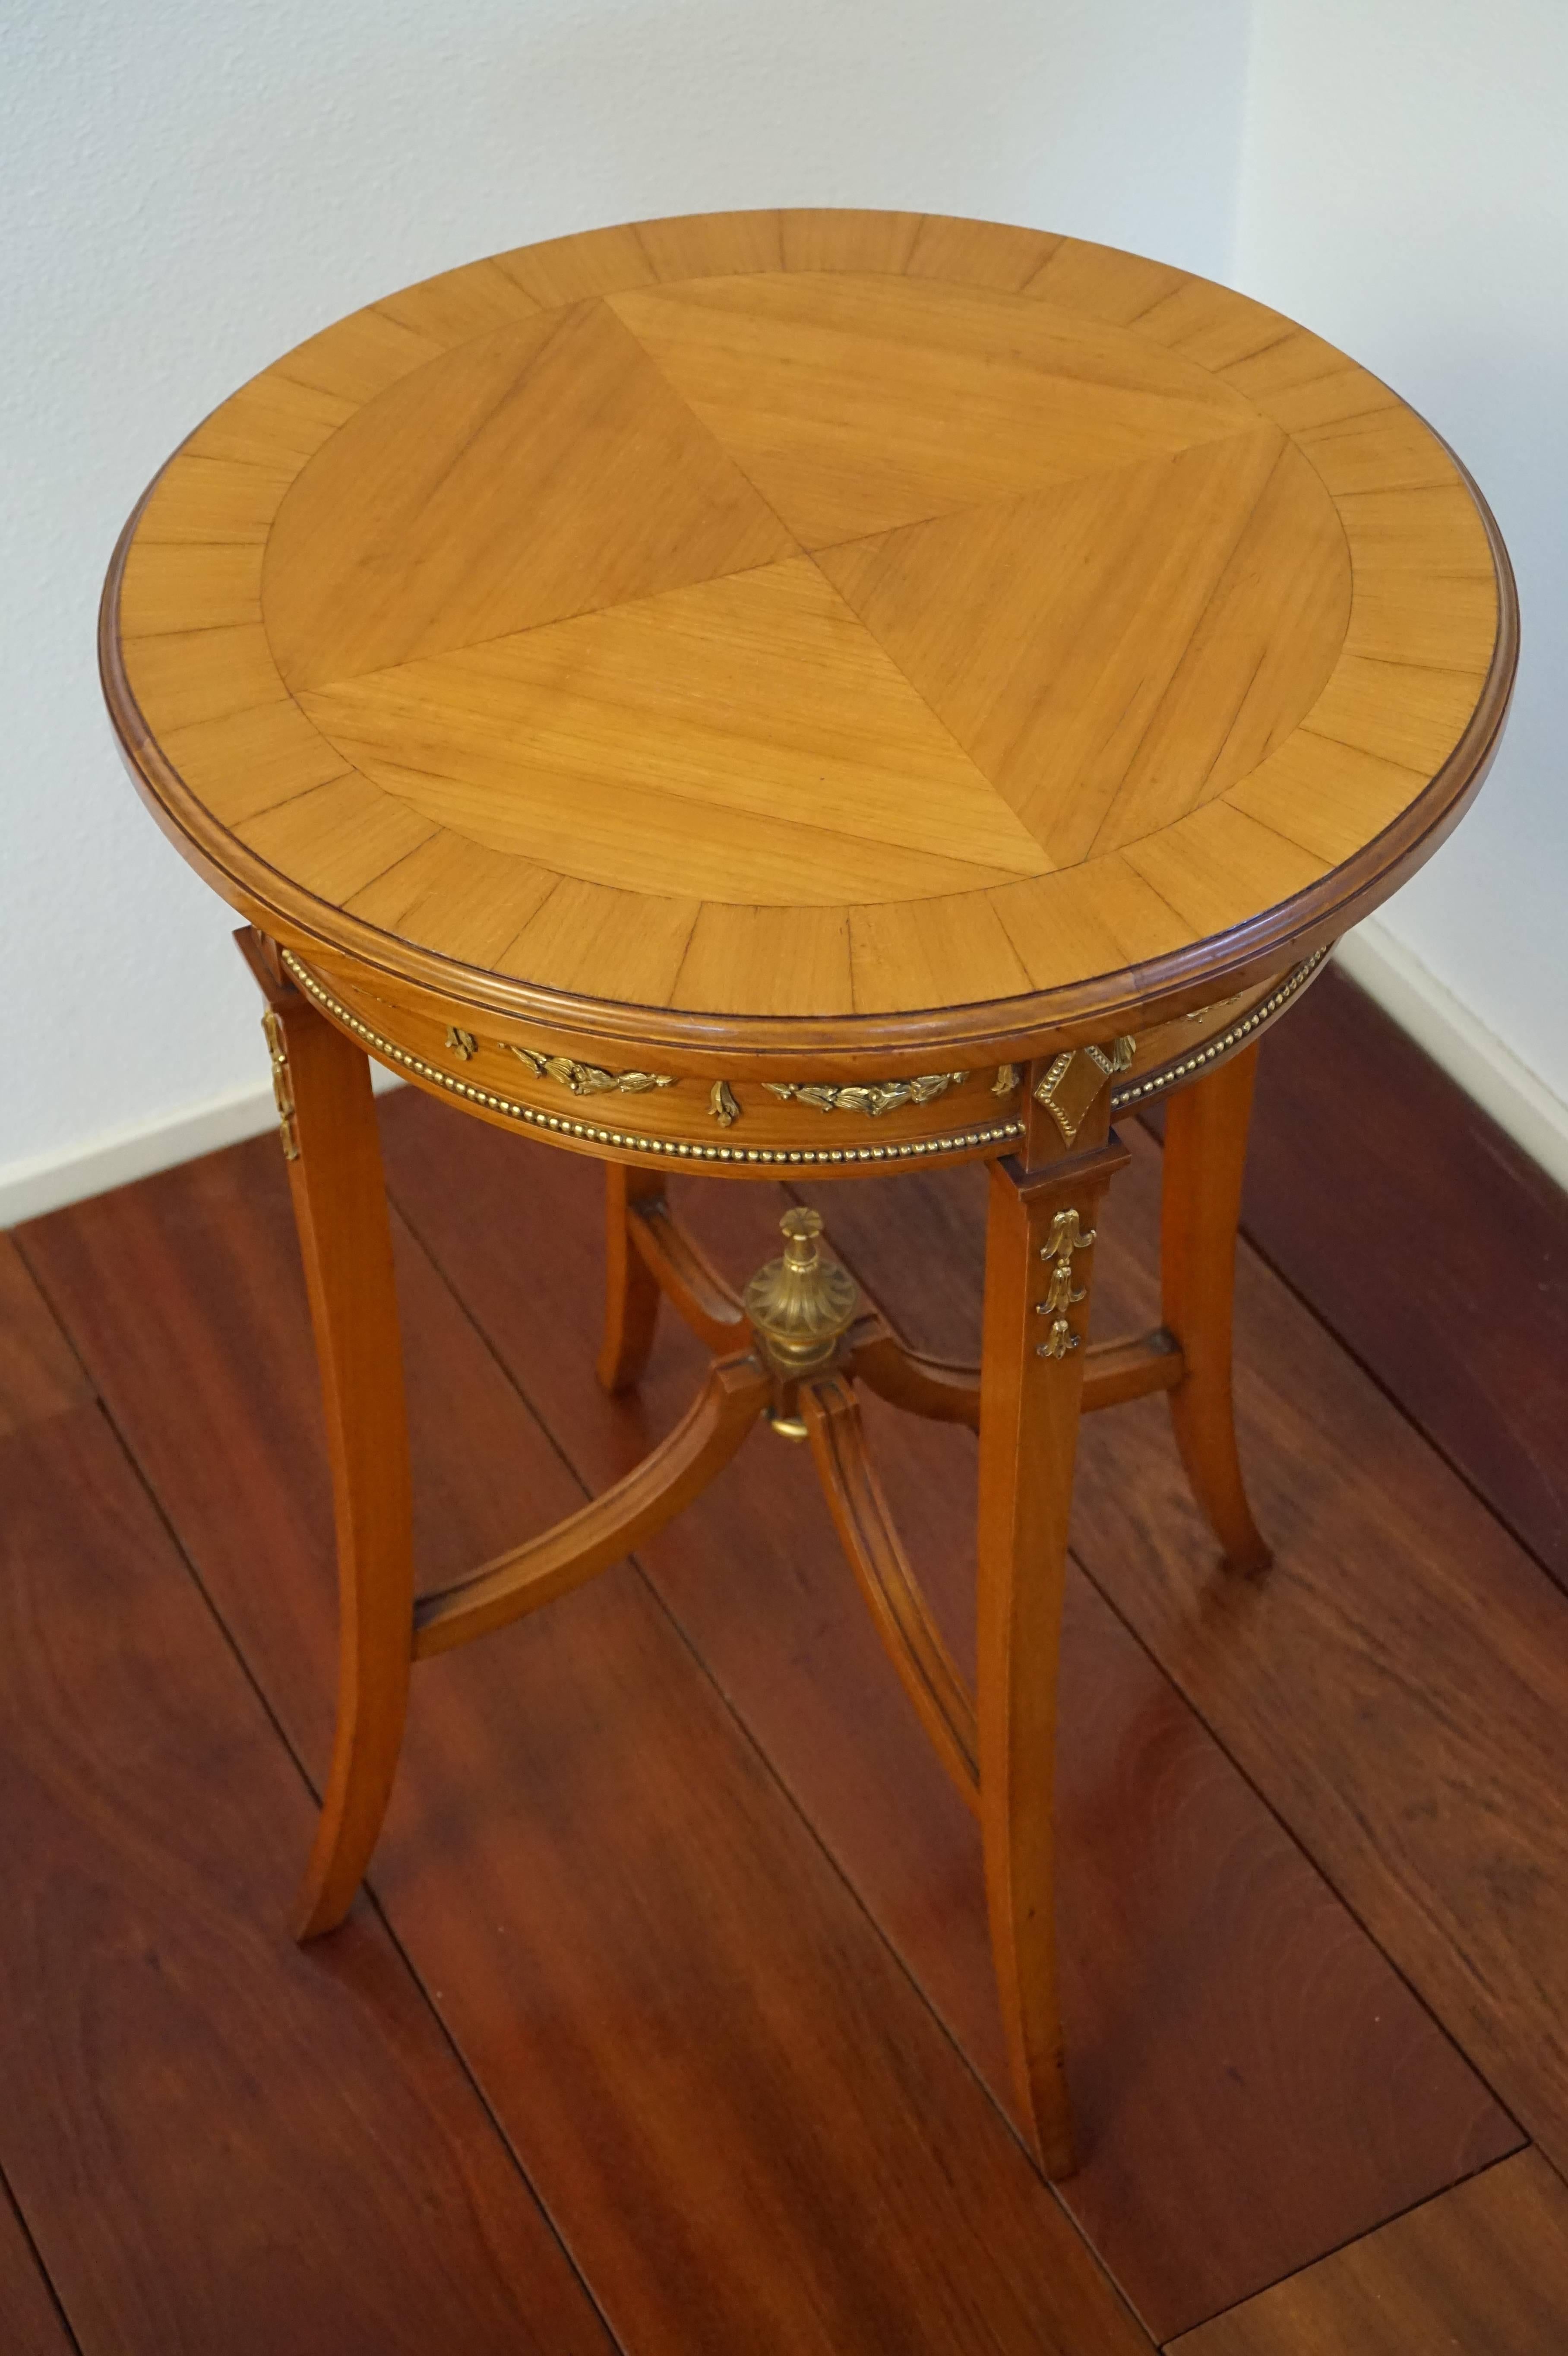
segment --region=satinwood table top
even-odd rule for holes
[[[1495,526],[1445,444],[1379,380],[1302,327],[1228,289],[1131,254],[1034,230],[910,214],[810,211],[694,217],[589,232],[478,261],[362,309],[285,355],[208,417],[159,475],[123,541],[105,604],[104,669],[121,740],[157,814],[223,893],[268,930],[490,1010],[547,1021],[592,1013],[626,1036],[915,1043],[965,1008],[972,1029],[1072,1028],[1172,993],[1192,1004],[1332,936],[1389,892],[1458,817],[1499,732],[1515,659],[1513,593]]]

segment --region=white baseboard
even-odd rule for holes
[[[1568,1106],[1471,1013],[1422,962],[1373,919],[1345,937],[1335,953],[1340,968],[1398,1023],[1513,1140],[1559,1183],[1568,1189]],[[257,1134],[271,1127],[276,1117],[269,1086],[225,1093],[193,1108],[121,1130],[60,1152],[0,1166],[0,1228],[15,1225]],[[374,1067],[377,1091],[403,1084],[393,1073]]]
[[[0,1230],[261,1133],[276,1124],[277,1116],[270,1084],[261,1085],[227,1092],[196,1107],[104,1133],[84,1144],[0,1166]],[[373,1066],[373,1081],[378,1092],[403,1084],[399,1076]]]
[[[1334,955],[1340,968],[1397,1022],[1500,1128],[1559,1184],[1568,1189],[1568,1106],[1493,1033],[1487,1028],[1413,953],[1373,918],[1343,937]]]

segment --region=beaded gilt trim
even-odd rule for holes
[[[814,1166],[882,1163],[1013,1142],[1024,1134],[1022,1120],[1001,1122],[932,1139],[886,1145],[812,1150],[743,1148],[651,1138],[539,1110],[464,1081],[427,1062],[379,1033],[328,992],[286,948],[282,950],[283,962],[300,987],[338,1022],[386,1059],[455,1096],[533,1128],[623,1150],[682,1160],[732,1165]]]
[[[1012,1142],[1024,1135],[1024,1122],[1015,1120],[902,1144],[807,1150],[729,1147],[648,1138],[536,1109],[456,1077],[382,1036],[328,992],[285,947],[282,961],[305,993],[381,1056],[453,1095],[534,1128],[616,1148],[677,1159],[735,1165],[808,1166],[882,1163]],[[1316,951],[1242,1020],[1186,1057],[1112,1091],[1113,1110],[1120,1111],[1161,1093],[1197,1073],[1239,1044],[1276,1013],[1302,989],[1330,953],[1332,944]]]
[[[1113,1090],[1113,1109],[1118,1111],[1157,1095],[1199,1072],[1239,1044],[1276,1013],[1303,988],[1331,951],[1333,943],[1316,951],[1290,972],[1277,989],[1242,1020],[1186,1057]]]

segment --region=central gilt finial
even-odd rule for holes
[[[786,1242],[784,1255],[763,1268],[746,1286],[742,1305],[773,1364],[796,1376],[826,1364],[856,1314],[859,1295],[853,1280],[839,1264],[823,1257],[818,1243],[824,1222],[816,1211],[796,1206],[784,1213],[779,1223]]]

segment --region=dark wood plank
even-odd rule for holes
[[[1242,1250],[1237,1352],[1243,1458],[1278,1568],[1260,1582],[1226,1579],[1183,1483],[1158,1400],[1092,1419],[1081,1452],[1075,1535],[1080,1558],[1456,2039],[1555,2162],[1568,2161],[1568,1801],[1561,1777],[1561,1727],[1568,1687],[1568,1607],[1557,1588],[1253,1252]],[[1104,1227],[1096,1302],[1108,1330],[1147,1323],[1156,1312],[1158,1154],[1144,1141]],[[958,1266],[973,1265],[979,1246],[973,1209],[955,1179],[931,1180],[943,1206],[933,1220]],[[962,1351],[961,1319],[929,1287],[906,1286],[905,1311],[925,1347]],[[907,1255],[915,1269],[933,1265],[929,1236]]]
[[[1070,1589],[1060,1791],[1063,1998],[1083,2168],[1061,2193],[1157,2337],[1186,2327],[1515,2145],[1517,2132],[1093,1590],[1079,1577]],[[955,2035],[1004,2101],[1008,2080],[993,1991],[976,1833],[889,1671],[800,1452],[763,1436],[727,1478],[641,1557],[683,1627]],[[393,1188],[588,1481],[603,1484],[678,1410],[700,1358],[676,1328],[663,1333],[640,1405],[606,1402],[592,1376],[599,1290],[596,1182],[564,1156],[520,1145],[409,1098],[386,1119]],[[901,1178],[817,1189],[831,1239],[876,1259],[888,1290],[958,1317],[957,1330],[927,1322],[961,1353],[976,1348],[984,1174],[966,1172],[939,1189]],[[863,1412],[908,1545],[956,1649],[972,1670],[975,1447],[965,1430],[914,1421],[866,1398]],[[774,1189],[691,1183],[679,1198],[735,1280],[777,1248]]]
[[[1081,1451],[1074,1543],[1086,1568],[1499,2094],[1556,2162],[1568,2161],[1568,1804],[1561,1772],[1563,1709],[1568,1697],[1568,1608],[1560,1592],[1396,1408],[1250,1249],[1239,1265],[1238,1364],[1243,1462],[1277,1569],[1259,1582],[1227,1579],[1185,1488],[1159,1400],[1140,1401],[1091,1420]],[[1143,1140],[1103,1230],[1096,1304],[1108,1331],[1149,1323],[1157,1299],[1158,1153]],[[942,1237],[956,1269],[972,1269],[979,1246],[972,1205],[955,1178],[928,1181],[941,1205],[907,1259],[927,1270]],[[963,1351],[962,1304],[906,1282],[904,1310],[924,1347]]]
[[[77,2345],[69,2332],[27,2237],[19,2217],[4,2186],[0,2186],[0,2344],[9,2356],[70,2356]]]
[[[1568,2189],[1533,2149],[1501,2163],[1177,2341],[1176,2356],[1434,2356],[1444,2350],[1466,2356],[1558,2356],[1568,2342]]]
[[[1248,1236],[1562,1582],[1568,1580],[1568,1197],[1354,983],[1330,971],[1268,1039],[1263,1053],[1243,1215]]]
[[[84,1403],[93,1396],[91,1382],[39,1291],[10,1235],[0,1232],[0,1436]]]
[[[101,1412],[90,1406],[0,1441],[0,1484],[6,1501],[0,1579],[0,1736],[8,1903],[0,1914],[0,2157],[73,2329],[91,2351],[292,2353],[475,2349],[602,2351],[603,2329],[423,1999],[379,1924],[362,1914],[327,1954],[301,1954],[287,1938],[276,1905],[309,1828],[309,1797]]]
[[[1243,1249],[1237,1292],[1242,1453],[1276,1568],[1260,1582],[1226,1580],[1187,1496],[1155,1401],[1092,1419],[1081,1457],[1076,1543],[1089,1570],[1512,2111],[1557,2164],[1568,2164],[1568,1794],[1562,1775],[1563,1708],[1568,1697],[1568,1600],[1273,1273]],[[1149,1298],[1158,1160],[1152,1147],[1136,1156],[1107,1237],[1101,1285],[1120,1316],[1136,1316]]]
[[[390,1919],[623,2342],[642,2356],[865,2351],[1132,2351],[1147,2346],[1086,2247],[636,1573],[624,1567],[528,1621],[417,1671],[407,1754],[374,1878]],[[267,1139],[42,1223],[26,1242],[288,1730],[317,1759],[325,1753],[330,1529],[304,1314],[276,1149]],[[448,1292],[406,1241],[401,1258],[423,1579],[434,1585],[576,1503],[581,1492]]]

